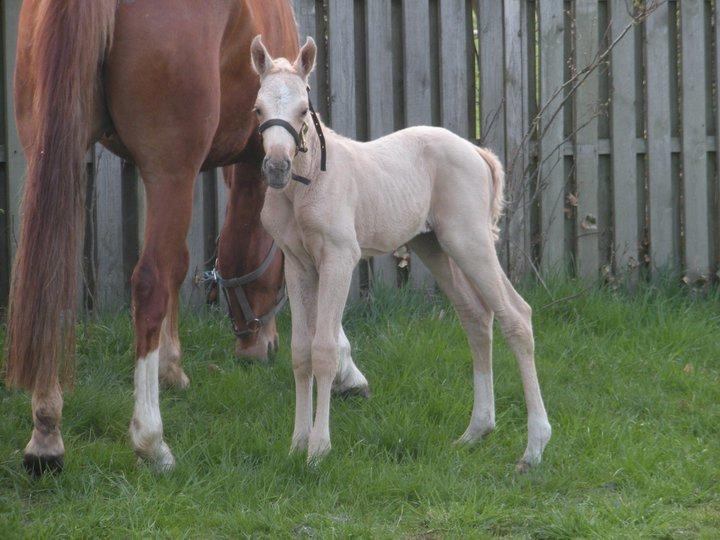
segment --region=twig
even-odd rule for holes
[[[593,284],[583,289],[577,293],[558,299],[554,300],[547,304],[541,307],[540,309],[545,309],[557,304],[575,299],[581,296],[589,291],[594,288],[595,288],[595,284]]]

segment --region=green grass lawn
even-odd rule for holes
[[[32,482],[21,469],[21,452],[31,431],[29,398],[22,393],[0,389],[0,537],[187,536],[348,537],[561,537],[716,536],[720,527],[720,296],[693,301],[683,294],[645,290],[630,298],[611,291],[597,291],[544,308],[551,300],[578,292],[580,285],[566,284],[549,293],[536,288],[525,292],[534,309],[538,372],[553,431],[542,466],[523,476],[513,470],[526,445],[525,412],[519,375],[510,351],[496,330],[495,365],[497,424],[495,432],[474,448],[458,448],[451,443],[467,426],[472,403],[470,353],[460,326],[445,301],[415,293],[380,292],[374,303],[354,306],[345,318],[356,361],[371,383],[372,399],[335,399],[332,408],[333,452],[318,468],[308,468],[302,456],[288,456],[294,405],[287,313],[283,315],[281,352],[273,366],[241,366],[232,358],[232,337],[222,312],[183,322],[184,365],[192,381],[189,391],[166,391],[161,398],[166,437],[179,463],[174,473],[160,477],[137,463],[128,443],[127,428],[132,412],[132,332],[127,314],[84,325],[79,337],[77,389],[66,398],[63,428],[67,453],[65,473]]]

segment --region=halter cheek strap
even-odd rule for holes
[[[238,338],[243,338],[255,334],[282,310],[288,298],[285,285],[279,290],[274,306],[264,315],[258,316],[252,308],[244,288],[247,285],[256,281],[267,271],[274,260],[278,247],[274,241],[265,258],[258,268],[249,273],[239,277],[226,279],[222,278],[217,268],[217,261],[214,269],[206,274],[206,281],[215,281],[224,294],[228,307],[228,312],[232,325],[233,331]],[[240,308],[247,329],[241,331],[235,322],[231,309],[230,296],[235,298]]]

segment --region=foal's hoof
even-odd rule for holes
[[[308,451],[307,464],[310,466],[317,466],[328,454],[331,448],[331,444],[329,440],[319,441],[315,442],[311,440],[308,447]]]
[[[158,448],[149,455],[142,451],[136,450],[136,454],[138,457],[138,463],[147,463],[156,473],[163,474],[167,473],[173,470],[175,466],[175,459],[167,444],[163,441]]]
[[[62,472],[64,464],[64,455],[50,456],[39,456],[31,454],[24,454],[23,465],[28,474],[35,478],[39,477],[46,473],[58,473]]]
[[[333,393],[341,398],[349,398],[358,397],[368,399],[371,397],[371,392],[370,388],[368,384],[362,386],[356,387],[339,387],[333,388]]]
[[[460,446],[470,446],[479,443],[491,433],[494,429],[494,425],[492,426],[487,426],[479,428],[469,427],[467,429],[459,438],[454,441],[454,444]]]
[[[187,389],[190,385],[190,380],[181,368],[177,370],[169,370],[160,375],[160,383],[165,388],[175,388],[181,390]]]
[[[529,472],[535,465],[528,462],[522,459],[516,463],[516,473],[521,474],[525,474]]]

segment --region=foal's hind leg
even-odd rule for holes
[[[493,315],[478,298],[477,294],[463,273],[441,248],[434,234],[427,234],[418,237],[410,243],[412,249],[430,270],[443,291],[451,301],[465,331],[472,351],[473,359],[474,404],[469,426],[457,442],[462,443],[474,443],[492,431],[495,425],[495,414],[493,390],[492,357],[492,335]]]
[[[551,429],[542,399],[534,362],[534,341],[531,320],[531,308],[514,289],[505,276],[499,262],[490,229],[468,221],[468,213],[456,212],[451,216],[439,219],[437,229],[438,238],[442,247],[452,258],[474,286],[485,304],[495,313],[505,337],[517,359],[523,384],[528,417],[528,443],[524,454],[518,464],[518,470],[523,471],[540,463],[543,451],[551,435]]]

